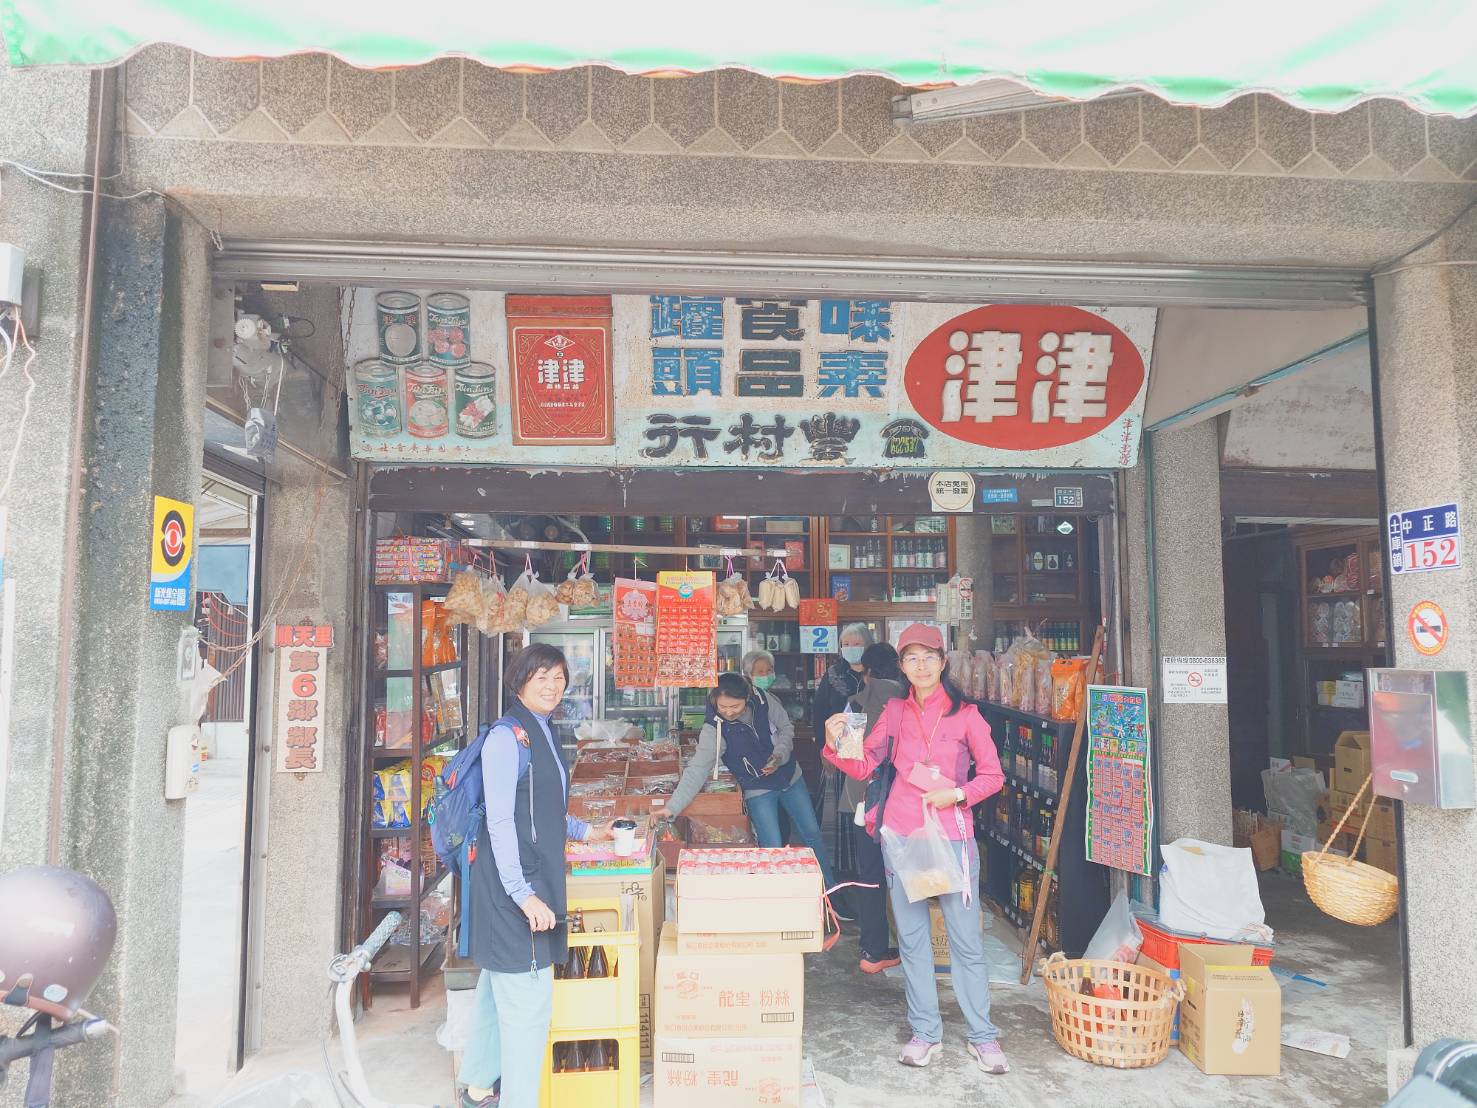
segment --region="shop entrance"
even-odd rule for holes
[[[201,724],[201,762],[197,789],[186,808],[175,1063],[177,1092],[208,1100],[242,1064],[248,930],[248,862],[255,773],[252,738],[256,697],[253,640],[257,627],[262,491],[249,472],[208,462],[198,502],[199,573],[194,620],[206,673],[224,675],[211,690]]]
[[[430,861],[412,793],[479,723],[496,719],[508,705],[497,678],[526,642],[558,646],[570,663],[570,686],[553,721],[558,740],[575,756],[580,739],[615,726],[640,738],[644,762],[670,748],[670,764],[635,767],[652,815],[673,792],[701,731],[713,680],[760,657],[776,678],[768,691],[783,707],[829,858],[845,876],[852,866],[852,812],[842,807],[839,776],[822,770],[816,712],[831,671],[852,672],[838,655],[842,633],[893,644],[907,624],[922,621],[942,628],[959,682],[986,710],[1001,757],[1012,754],[1010,795],[977,812],[975,830],[988,871],[981,885],[1007,928],[1029,928],[1071,730],[1036,703],[1041,673],[1050,689],[1050,658],[1084,654],[1115,593],[1114,481],[1106,475],[1078,474],[1080,507],[950,514],[932,510],[926,475],[657,472],[627,477],[577,470],[560,474],[478,470],[381,470],[371,478],[376,564],[365,619],[373,658],[364,711],[375,722],[368,752],[360,931],[368,931],[387,910],[421,904],[421,928],[404,931],[370,975],[374,991],[418,991],[447,960],[445,923],[454,916],[453,882]],[[666,572],[695,572],[740,585],[757,606],[717,618],[711,676],[689,688],[623,684],[612,590],[617,581],[655,582]],[[530,570],[542,587],[589,574],[598,598],[561,606],[546,621],[488,636],[465,624],[441,629],[439,611],[463,566],[511,591]],[[1064,900],[1048,911],[1047,940],[1082,948],[1107,904],[1107,872],[1084,859],[1079,811],[1059,862]],[[1028,702],[988,705],[988,679],[973,659],[1028,642],[1034,655]],[[684,818],[675,830],[688,843],[754,842],[754,830],[739,812]],[[818,650],[793,599],[760,607],[761,585],[788,576],[802,602],[833,601]],[[1014,473],[971,475],[1021,504],[1053,504],[1051,478]],[[617,802],[577,760],[574,789],[588,818],[609,818]],[[949,586],[968,577],[973,603],[949,608]],[[420,718],[423,742],[411,745],[412,720]],[[630,781],[623,780],[618,803],[630,803]],[[386,803],[400,789],[409,803]]]

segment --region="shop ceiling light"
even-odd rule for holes
[[[1012,80],[997,78],[982,80],[965,86],[944,88],[895,97],[892,101],[894,119],[913,122],[930,122],[1032,109],[1072,102],[1066,98],[1049,96],[1037,93]],[[1142,95],[1138,89],[1122,89],[1101,94],[1093,99],[1099,100],[1129,96]]]

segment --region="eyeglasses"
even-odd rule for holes
[[[900,660],[901,665],[905,667],[932,666],[943,665],[943,660],[938,655],[929,652],[910,655],[905,657]]]

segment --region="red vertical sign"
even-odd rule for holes
[[[518,445],[608,445],[613,443],[612,310],[610,297],[509,296],[506,301],[510,354],[513,442]]]

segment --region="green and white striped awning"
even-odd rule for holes
[[[1031,6],[1016,0],[813,0],[777,5],[641,0],[556,0],[552,3],[446,0],[427,8],[392,0],[0,0],[0,24],[11,65],[111,65],[151,43],[175,43],[217,57],[262,57],[321,50],[362,68],[412,65],[443,56],[464,56],[492,66],[553,69],[596,63],[633,73],[694,72],[734,66],[781,78],[823,80],[861,73],[882,74],[909,86],[968,83],[1002,77],[1049,96],[1084,100],[1126,88],[1145,89],[1175,103],[1213,106],[1249,92],[1267,92],[1306,109],[1334,112],[1372,98],[1396,98],[1423,112],[1465,116],[1477,111],[1477,2],[1466,0],[1246,0],[1231,4],[1201,0],[1065,0]]]

